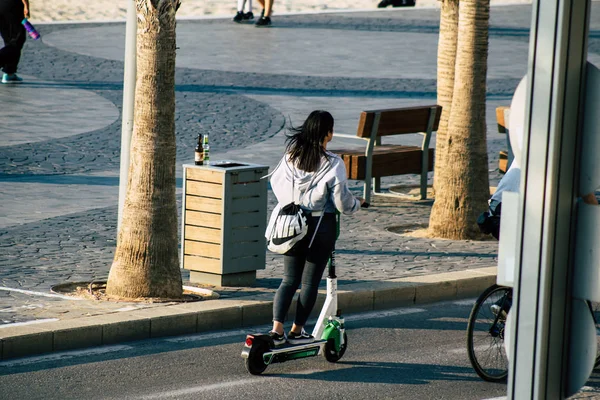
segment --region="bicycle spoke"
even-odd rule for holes
[[[501,313],[505,313],[509,289],[495,285],[485,290],[477,301],[469,317],[468,332],[468,350],[469,358],[476,372],[484,379],[491,381],[499,381],[506,378],[508,367],[508,361],[504,347],[504,332],[505,319],[504,315],[497,316],[492,307],[498,305]]]

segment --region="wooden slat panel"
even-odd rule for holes
[[[231,232],[231,242],[234,243],[243,241],[247,241],[264,240],[264,235],[266,227],[258,226],[256,227],[252,227],[232,229]]]
[[[373,177],[380,177],[407,174],[421,174],[421,152],[420,148],[412,146],[376,146],[373,157]],[[363,151],[352,151],[341,154],[347,168],[348,179],[364,180],[366,172],[366,158]],[[429,162],[428,170],[433,172],[434,149],[429,149]]]
[[[506,125],[505,119],[505,115],[504,110],[511,108],[507,106],[501,106],[496,108],[496,115],[498,130],[499,133],[506,134],[507,132],[508,127]]]
[[[257,255],[233,259],[224,264],[219,260],[209,258],[190,255],[184,255],[184,268],[190,270],[220,274],[226,274],[243,272],[256,270],[265,269],[265,252]]]
[[[228,260],[244,257],[253,256],[266,252],[265,242],[261,240],[262,241],[244,242],[240,242],[232,243],[231,248],[227,252],[227,256],[226,256]]]
[[[266,217],[265,213],[253,212],[249,212],[247,213],[241,213],[232,215],[231,227],[234,228],[266,226]]]
[[[222,219],[220,214],[214,214],[201,212],[191,211],[187,210],[185,214],[185,224],[188,225],[200,226],[214,228],[221,228],[222,223]]]
[[[226,274],[243,272],[257,270],[261,269],[265,269],[265,256],[266,254],[264,250],[262,253],[257,255],[229,260],[224,264],[223,269],[223,273]]]
[[[221,200],[207,197],[203,197],[190,195],[186,195],[186,210],[201,211],[213,213],[222,213],[223,204]]]
[[[222,233],[220,229],[216,229],[210,228],[187,225],[185,227],[185,239],[197,241],[208,242],[219,244],[223,243],[222,242]]]
[[[504,173],[506,173],[508,166],[508,155],[507,151],[500,151],[499,154],[499,170]]]
[[[187,180],[186,183],[187,187],[186,194],[194,195],[204,197],[208,197],[220,199],[222,198],[222,185],[212,183],[202,182]]]
[[[223,182],[223,172],[206,169],[198,168],[191,168],[187,167],[186,170],[186,178],[189,180],[208,182],[220,184]]]
[[[184,255],[184,269],[205,272],[220,274],[222,271],[222,264],[221,260],[195,256],[189,255]]]
[[[212,258],[220,259],[222,254],[221,249],[221,245],[219,244],[192,241],[190,240],[185,240],[185,255],[194,255],[207,257]]]
[[[236,184],[232,185],[231,190],[232,190],[231,195],[234,198],[245,197],[249,197],[261,194],[261,190],[267,189],[263,182],[249,182],[251,183],[240,184]]]
[[[231,205],[231,212],[234,213],[249,212],[263,210],[266,206],[267,199],[265,195],[262,198],[257,196],[253,197],[246,197],[233,199]]]
[[[268,167],[266,168],[258,168],[250,170],[236,172],[232,172],[232,183],[235,184],[245,183],[252,182],[256,182],[260,181],[261,177],[262,177],[268,174]]]
[[[427,129],[431,107],[436,107],[437,111],[433,131],[438,130],[439,121],[441,114],[441,106],[432,105],[425,106],[391,109],[363,111],[360,116],[357,133],[357,137],[370,137],[374,119],[375,113],[380,111],[381,115],[378,132],[378,136],[382,136],[417,133],[426,131]]]

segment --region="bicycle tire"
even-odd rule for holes
[[[597,353],[595,362],[594,369],[598,369],[600,366],[600,303],[589,301],[588,302],[594,321],[596,329],[597,349]]]
[[[494,284],[488,288],[479,296],[472,309],[469,317],[467,329],[467,346],[469,359],[476,373],[483,379],[490,382],[506,382],[508,374],[508,360],[504,346],[504,333],[505,319],[494,314],[489,307],[511,291],[511,288],[501,286]]]

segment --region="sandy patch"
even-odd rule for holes
[[[31,2],[31,22],[73,21],[120,20],[125,19],[126,15],[128,0],[103,0],[93,1],[71,0],[36,0]],[[379,0],[339,0],[327,2],[321,0],[274,0],[274,16],[278,13],[315,12],[327,10],[366,10],[371,9],[375,10]],[[236,10],[236,0],[183,0],[177,15],[184,18],[214,16],[233,16]],[[491,0],[492,5],[499,4],[527,4],[532,0]],[[439,4],[438,0],[417,0],[416,8],[429,7],[435,7]],[[253,6],[256,15],[262,9],[257,0],[253,0]]]

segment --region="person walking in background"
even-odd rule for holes
[[[258,0],[261,5],[262,5],[263,9],[261,16],[256,22],[255,25],[257,27],[263,27],[270,26],[271,24],[271,18],[273,2],[275,0]]]
[[[303,328],[315,304],[318,292],[318,286],[334,247],[337,235],[335,209],[345,214],[353,214],[359,210],[365,200],[353,196],[348,187],[345,164],[338,155],[327,151],[327,144],[332,140],[334,120],[331,114],[326,111],[316,110],[311,113],[301,127],[291,128],[287,140],[285,154],[271,176],[271,185],[279,204],[288,204],[293,201],[308,213],[308,231],[305,237],[284,254],[284,276],[275,296],[273,306],[273,328],[269,333],[275,345],[281,345],[287,341],[292,344],[308,343],[314,340],[313,336],[306,333]],[[295,319],[287,338],[284,333],[284,320],[296,292],[301,285],[301,289],[297,302]]]
[[[238,5],[237,10],[237,14],[234,16],[233,21],[237,23],[240,23],[245,20],[249,20],[254,19],[254,16],[252,10],[252,0],[238,0],[237,3]],[[248,5],[248,12],[244,14],[244,9],[246,2]]]
[[[4,46],[0,51],[0,66],[3,70],[2,83],[4,84],[21,82],[23,80],[16,73],[21,54],[22,49],[26,39],[26,31],[22,24],[23,18],[29,18],[29,0],[0,0],[0,34],[4,42]]]
[[[392,5],[392,7],[408,7],[415,6],[415,0],[383,0],[378,4],[377,8],[385,8],[390,5]]]

